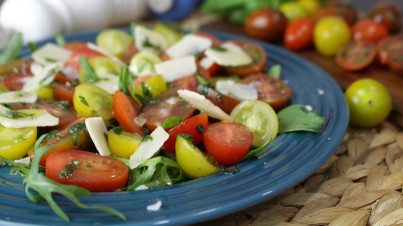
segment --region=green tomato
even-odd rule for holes
[[[344,20],[339,17],[333,16],[329,16],[323,18],[319,20],[315,26],[314,31],[314,42],[317,50],[322,54],[327,56],[331,56],[336,54],[339,49],[350,41],[350,28]]]
[[[369,128],[379,124],[383,122],[388,116],[392,109],[392,101],[389,93],[385,87],[379,82],[373,79],[369,79],[360,79],[354,82],[349,86],[345,92],[345,95],[349,109],[350,113],[350,123],[357,126]]]
[[[112,110],[112,103],[113,97],[104,90],[92,84],[82,83],[76,87],[74,93],[73,97],[73,101],[74,107],[77,113],[82,117],[95,117],[97,116],[102,117],[105,122],[113,117]]]
[[[298,2],[285,2],[280,6],[280,10],[286,17],[289,21],[295,20],[295,19],[304,17],[308,17],[309,14],[307,10]]]
[[[181,39],[183,35],[183,32],[178,28],[173,25],[166,23],[159,23],[154,27],[154,31],[162,35],[166,38],[169,47],[170,46],[171,46]]]
[[[88,62],[91,67],[94,71],[95,73],[98,77],[102,77],[106,75],[114,74],[118,74],[120,67],[116,62],[107,57],[103,56],[96,56],[88,59]],[[86,70],[82,67],[81,66],[79,73],[79,79],[81,83],[85,83],[88,82],[86,76]]]
[[[106,29],[99,33],[96,38],[96,44],[100,47],[104,49],[113,55],[119,57],[121,57],[125,51],[133,41],[131,36],[127,33],[123,31],[116,29]]]
[[[186,139],[180,135],[178,135],[176,141],[175,145],[176,155],[176,160],[180,168],[189,176],[193,178],[198,178],[203,177],[217,172],[221,169],[214,164],[213,164],[208,157],[195,146],[193,144],[191,141]]]
[[[7,128],[1,125],[0,126],[0,156],[13,160],[22,158],[32,149],[36,141],[37,135],[37,127],[19,128]]]
[[[234,120],[235,122],[240,123],[248,127],[253,133],[254,137],[252,145],[257,147],[261,146],[269,141],[274,139],[277,135],[278,131],[278,121],[277,114],[269,104],[263,101],[257,100],[246,100],[237,105],[232,111],[230,115]]]

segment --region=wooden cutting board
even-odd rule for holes
[[[310,49],[295,53],[317,64],[330,74],[338,83],[344,91],[353,81],[354,81],[360,78],[372,78],[377,80],[387,87],[391,95],[394,109],[388,119],[402,127],[403,127],[403,76],[390,71],[388,68],[375,63],[365,70],[358,72],[348,72],[340,68],[335,62],[334,57],[327,57],[320,55],[313,47]],[[245,35],[241,27],[235,26],[225,21],[219,21],[207,24],[201,27],[202,30],[210,31],[225,32],[241,35]],[[276,43],[280,45],[282,44]]]

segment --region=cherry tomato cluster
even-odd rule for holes
[[[247,35],[270,42],[282,42],[286,48],[292,51],[297,51],[306,49],[314,46],[319,53],[326,56],[336,56],[336,63],[342,68],[349,71],[358,71],[366,68],[378,59],[380,64],[388,66],[392,70],[398,73],[403,73],[403,35],[396,35],[400,27],[400,13],[394,5],[390,3],[377,3],[364,18],[358,20],[357,12],[351,4],[331,1],[322,5],[317,1],[306,1],[301,0],[293,2],[287,2],[281,5],[279,9],[268,8],[264,8],[257,10],[249,15],[244,24],[244,30]],[[310,6],[306,3],[310,2]]]

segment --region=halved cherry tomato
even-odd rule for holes
[[[217,106],[221,109],[229,115],[234,108],[234,107],[240,103],[240,101],[224,94],[222,94],[215,90],[205,86],[199,86],[198,88],[199,92],[212,102],[213,104]]]
[[[226,122],[218,122],[216,123],[210,124],[208,128],[204,131],[203,135],[204,145],[208,154],[209,153],[220,165],[228,166],[237,164],[248,152],[252,144],[253,138],[253,134],[247,127],[243,125],[238,123]]]
[[[65,44],[63,47],[73,52],[72,54],[66,63],[65,66],[69,66],[77,70],[81,67],[78,61],[81,57],[84,57],[89,58],[93,56],[103,56],[102,54],[89,48],[86,42],[72,42]]]
[[[62,152],[55,152],[48,157],[46,164],[46,176],[62,184],[76,185],[87,189],[93,192],[100,192],[113,191],[124,188],[126,185],[128,177],[128,168],[126,164],[117,159],[106,156],[101,156],[95,153],[77,150],[67,150]]]
[[[162,93],[159,97],[159,101],[154,104],[146,105],[143,109],[142,114],[146,121],[146,125],[150,130],[154,130],[158,126],[160,125],[167,119],[174,116],[178,116],[184,120],[192,116],[195,110],[191,105],[184,100],[180,98],[176,91],[179,89],[170,89]]]
[[[193,91],[197,90],[198,83],[197,78],[195,75],[190,75],[192,76],[187,76],[176,80],[170,83],[172,88],[179,89],[187,89]]]
[[[208,116],[206,113],[202,113],[185,120],[180,124],[172,128],[168,131],[169,135],[169,139],[164,143],[164,147],[166,147],[169,151],[174,152],[175,152],[176,135],[180,134],[187,134],[192,136],[193,138],[193,143],[194,145],[198,145],[202,140],[202,133],[208,126]]]
[[[375,4],[369,13],[369,17],[376,21],[376,22],[384,24],[388,29],[390,33],[392,33],[398,31],[400,26],[400,16],[401,16],[399,11],[397,5],[391,3],[385,2],[380,2],[376,4]]]
[[[246,77],[241,83],[247,84],[251,84],[255,87],[258,92],[258,99],[264,101],[268,103],[276,110],[278,110],[284,106],[289,100],[291,96],[291,89],[288,84],[285,83],[281,80],[267,75],[262,73]]]
[[[380,41],[388,36],[388,30],[386,26],[380,23],[374,22],[376,21],[369,19],[365,19],[367,20],[362,20],[355,24],[352,28],[352,33],[353,39],[354,41],[369,42],[376,43]]]
[[[388,60],[390,54],[394,52],[403,52],[403,35],[394,35],[396,36],[391,36],[379,42],[377,46],[378,54],[377,56],[380,63],[383,64],[387,64]]]
[[[41,166],[45,166],[48,156],[54,152],[68,150],[73,149],[90,150],[92,146],[91,140],[86,130],[83,118],[72,121],[61,129],[50,131],[40,145],[43,146],[51,146],[52,148],[43,155],[40,161]]]
[[[15,128],[7,128],[0,125],[0,138],[1,136],[0,145],[0,156],[13,160],[23,158],[33,147],[37,138],[37,127]]]
[[[28,60],[17,60],[0,66],[0,83],[4,84],[9,90],[20,90],[26,82],[27,78],[31,76],[32,74],[30,67],[32,61]]]
[[[224,68],[226,72],[233,75],[237,75],[243,77],[248,76],[248,75],[261,72],[264,68],[266,63],[267,56],[265,51],[264,50],[260,45],[250,42],[238,40],[233,40],[230,42],[232,42],[240,46],[244,51],[250,55],[252,59],[252,63],[248,65],[243,66],[231,67],[226,67]]]
[[[369,66],[374,60],[376,56],[376,47],[374,44],[366,42],[352,42],[347,45],[343,46],[338,52],[336,56],[336,63],[342,68],[349,71],[358,71],[363,69]]]
[[[209,60],[210,59],[204,58],[198,62],[197,63],[197,70],[198,74],[205,78],[205,79],[209,80],[220,70],[220,66],[216,63],[212,61],[210,63]],[[204,62],[201,61],[206,61]]]
[[[300,18],[292,21],[288,23],[285,33],[284,38],[284,43],[287,49],[294,50],[294,51],[303,49],[308,47],[312,45],[313,43],[313,33],[315,25],[315,20],[308,18]]]
[[[120,91],[116,91],[113,97],[113,101],[112,104],[114,115],[120,126],[121,125],[122,126],[124,130],[129,132],[136,133],[140,135],[144,134],[142,127],[136,124],[135,119],[138,115],[140,112],[140,107],[138,103],[132,98],[128,96],[124,93]]]
[[[394,52],[389,55],[388,64],[389,68],[393,71],[399,74],[403,75],[403,52]]]
[[[68,83],[64,84],[57,82],[55,82],[52,87],[53,87],[53,92],[56,99],[56,100],[60,100],[67,101],[71,106],[73,103],[73,98],[75,87],[76,86],[71,85]]]

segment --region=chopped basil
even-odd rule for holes
[[[145,135],[147,136],[144,136],[141,142],[143,142],[152,141],[153,139],[154,138],[150,135]]]
[[[120,126],[117,126],[113,127],[113,132],[117,134],[121,134],[123,132],[123,128]]]
[[[29,114],[24,112],[13,110],[7,110],[1,113],[3,114],[0,114],[4,117],[12,119],[18,119],[20,118],[31,117],[31,118],[35,115],[33,114]]]
[[[31,53],[35,52],[38,48],[38,47],[35,43],[31,42],[28,42],[28,46],[30,50]]]
[[[210,82],[208,82],[205,78],[198,74],[197,73],[196,77],[200,85],[205,86],[210,88],[214,88],[214,85]]]
[[[86,97],[80,96],[78,96],[79,99],[81,103],[82,103],[86,106],[89,107],[89,105],[85,98]]]
[[[196,130],[201,134],[203,133],[205,129],[204,128],[202,124],[201,123],[196,126]]]
[[[157,50],[157,51],[161,50],[161,47],[150,42],[148,38],[145,38],[142,44],[143,47],[148,48],[153,48]]]
[[[77,139],[80,134],[80,132],[86,129],[85,123],[84,122],[80,122],[71,126],[68,130],[70,134],[68,137],[69,138],[73,138],[73,144],[75,145],[79,144],[78,143]]]
[[[174,116],[172,117],[171,117],[167,119],[163,122],[161,126],[165,129],[169,129],[174,127],[182,123],[183,121],[184,120],[180,117],[178,116]]]
[[[226,48],[219,46],[213,46],[209,48],[215,51],[221,52],[225,52],[228,50]]]

